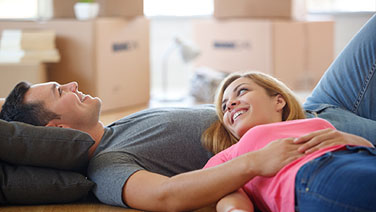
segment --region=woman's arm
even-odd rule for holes
[[[284,166],[303,155],[297,150],[301,144],[294,144],[292,138],[276,140],[270,143],[265,147],[257,151],[248,153],[217,166],[206,169],[193,171],[181,174],[171,177],[164,176],[144,170],[134,173],[126,182],[123,187],[123,201],[130,207],[143,210],[156,211],[185,211],[203,207],[214,203],[224,196],[237,190],[247,182],[256,176],[272,176],[280,170]]]
[[[359,136],[332,129],[324,129],[309,133],[294,140],[295,143],[304,143],[299,149],[299,151],[308,154],[323,148],[335,145],[343,144],[348,145],[358,145],[370,147],[374,147],[372,143],[365,139]]]
[[[227,195],[218,201],[217,205],[216,206],[216,211],[221,212],[254,212],[254,209],[253,204],[250,200],[242,188],[237,191]]]

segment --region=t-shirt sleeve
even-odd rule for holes
[[[226,153],[227,152],[223,151],[219,153],[210,158],[209,160],[203,168],[208,168],[216,166],[225,162],[228,161],[227,156],[226,158]]]
[[[114,205],[129,208],[122,200],[122,193],[124,184],[128,180],[131,175],[140,170],[144,170],[144,168],[139,165],[129,156],[127,154],[115,152],[110,152],[97,155],[90,162],[88,170],[88,177],[97,184],[94,187],[93,191],[97,198],[102,202],[106,204]]]

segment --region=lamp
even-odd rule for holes
[[[168,63],[170,60],[171,56],[177,49],[181,58],[184,63],[188,63],[195,59],[200,53],[200,50],[192,44],[188,43],[189,42],[184,41],[178,37],[175,37],[172,44],[169,47],[166,51],[163,56],[162,63],[162,97],[158,98],[159,101],[167,102],[172,101],[179,101],[183,99],[184,98],[173,98],[168,92]]]

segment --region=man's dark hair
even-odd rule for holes
[[[24,97],[26,93],[30,88],[30,84],[26,82],[20,82],[15,86],[6,99],[2,107],[0,114],[0,119],[8,121],[17,121],[26,123],[38,126],[46,126],[51,120],[60,118],[59,115],[52,112],[46,109],[45,108],[43,102],[28,103],[24,103]]]

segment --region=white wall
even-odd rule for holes
[[[150,17],[151,21],[151,77],[152,75],[151,83],[152,95],[161,92],[161,75],[163,56],[168,47],[171,43],[176,35],[180,36],[188,40],[192,40],[192,19],[209,18],[207,17]],[[335,26],[335,54],[337,55],[341,51],[351,38],[374,13],[361,12],[359,13],[335,13],[330,15],[336,23]],[[189,77],[193,66],[185,66],[176,53],[169,58],[168,71],[169,80],[168,78],[169,91],[180,93],[188,91],[189,86]],[[312,14],[315,15],[324,15],[322,14]]]
[[[346,45],[351,39],[360,29],[372,16],[375,13],[367,12],[358,12],[356,13],[336,13],[332,14],[333,19],[335,22],[335,55],[339,54]]]

